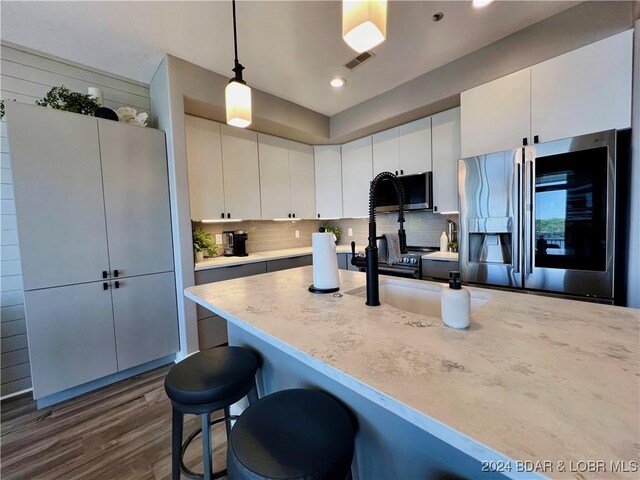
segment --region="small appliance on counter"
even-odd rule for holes
[[[223,256],[228,257],[234,256],[234,231],[223,231]]]
[[[234,251],[234,255],[239,257],[248,256],[246,245],[248,238],[248,233],[243,230],[237,230],[233,233]]]

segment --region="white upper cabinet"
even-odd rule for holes
[[[530,144],[549,141],[611,129],[627,128],[631,125],[632,57],[633,32],[629,30],[472,89],[461,94],[461,110],[462,157],[466,157],[517,148],[525,143]]]
[[[433,176],[433,211],[439,213],[458,212],[458,204],[457,163],[460,156],[460,107],[436,114],[431,117],[432,125]]]
[[[631,127],[632,65],[633,31],[629,30],[560,56],[535,66],[531,68],[531,110],[532,134],[539,142],[543,142],[611,129],[621,129]]]
[[[226,216],[231,219],[261,219],[260,193],[260,181],[258,156],[257,133],[239,128],[221,124],[223,168]]]
[[[289,157],[288,140],[269,135],[258,133],[258,144],[260,171],[260,190],[262,210],[262,219],[271,219],[286,218],[291,215],[290,181],[289,170]]]
[[[372,137],[368,136],[342,145],[342,173],[343,195],[343,216],[347,218],[354,217],[362,217],[368,215],[368,198],[370,183],[373,178],[372,145]]]
[[[223,169],[221,139],[220,124],[206,119],[185,114],[185,130],[191,219],[197,221],[209,219],[218,219],[226,216],[223,180]]]
[[[483,154],[516,148],[522,145],[523,139],[528,139],[530,134],[530,68],[507,76],[461,93],[461,154],[463,158]]]
[[[343,195],[342,188],[342,182],[341,149],[340,145],[324,145],[313,147],[314,151],[315,179],[316,210],[317,218],[338,218],[343,216],[343,205],[342,201]]]
[[[426,117],[400,126],[398,127],[399,147],[399,159],[400,175],[407,175],[421,173],[432,170],[431,147],[432,136],[431,133],[431,117]]]
[[[316,217],[316,202],[315,183],[314,160],[313,147],[308,145],[292,141],[289,141],[289,167],[291,210],[292,214],[297,218],[311,219]]]
[[[385,131],[377,133],[372,136],[373,173],[374,177],[380,173],[386,171],[399,175],[400,169],[400,156],[398,127],[396,127]]]

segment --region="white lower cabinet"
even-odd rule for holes
[[[369,195],[370,183],[373,178],[372,151],[372,137],[368,136],[342,145],[342,162],[343,216],[347,218],[356,217],[363,217],[368,215]]]
[[[93,282],[75,285],[28,291],[24,292],[34,397],[39,398],[118,372],[115,343],[111,291],[105,288],[103,282]]]

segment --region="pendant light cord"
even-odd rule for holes
[[[235,74],[233,81],[237,81],[241,83],[246,84],[242,78],[242,70],[245,68],[238,62],[237,36],[236,19],[236,1],[232,0],[233,23],[234,41],[234,52],[235,56],[234,61],[234,66],[233,70]]]

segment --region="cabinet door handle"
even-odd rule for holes
[[[293,218],[296,218],[296,216],[294,212],[292,215]]]
[[[224,219],[225,215],[224,213],[225,212],[221,213],[221,218]]]
[[[528,144],[528,139],[527,137],[523,137],[522,144],[523,146],[527,146]]]
[[[402,175],[403,175],[403,171],[401,168],[400,173]]]
[[[438,207],[434,205],[433,210],[435,212],[437,212],[438,208]]]
[[[120,288],[120,283],[119,281],[115,281],[114,283],[114,287],[117,289]]]
[[[102,271],[102,277],[103,279],[107,279],[109,275],[108,272],[109,271]]]
[[[288,218],[292,218],[292,214],[290,212],[288,215]]]
[[[396,177],[398,175],[398,171],[396,169],[395,173]]]
[[[104,282],[103,285],[103,290],[108,290],[109,286],[108,282]]]
[[[115,269],[113,273],[116,278],[119,276],[119,270]]]
[[[227,219],[230,219],[231,216],[230,213],[227,213]]]
[[[539,137],[540,136],[536,135],[534,137],[534,144],[540,143],[539,142]]]

